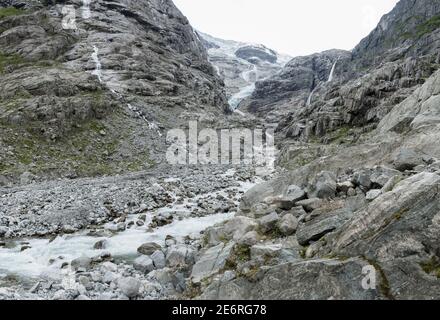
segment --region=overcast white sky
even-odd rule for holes
[[[294,56],[310,54],[334,48],[350,50],[377,25],[382,15],[389,12],[399,0],[174,0],[175,4],[187,17],[196,29],[220,38],[255,43],[261,43],[282,53],[286,53]]]

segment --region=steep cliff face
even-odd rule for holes
[[[340,140],[342,134],[344,140],[356,140],[360,132],[353,132],[353,135],[346,135],[350,128],[358,127],[361,132],[371,130],[394,106],[405,99],[439,68],[440,57],[438,50],[440,45],[438,17],[440,13],[438,2],[426,0],[410,1],[405,0],[400,2],[389,14],[384,16],[376,29],[351,52],[330,51],[331,55],[327,52],[293,59],[280,74],[257,84],[257,88],[252,97],[242,104],[243,108],[272,120],[282,119],[279,126],[280,140],[287,138],[303,141],[317,141],[326,142]],[[331,81],[323,82],[332,70],[332,61],[334,67]]]
[[[314,98],[313,94],[318,90],[322,89],[341,77],[341,72],[346,72],[346,62],[350,60],[351,56],[350,52],[339,50],[330,50],[325,52],[303,57],[297,57],[288,62],[282,70],[271,78],[257,82],[255,90],[250,98],[242,103],[240,107],[267,119],[273,121],[291,111],[290,105],[301,107],[310,105]]]
[[[223,83],[207,59],[207,53],[188,21],[170,0],[118,1],[72,1],[2,1],[0,12],[0,74],[1,168],[1,174],[12,179],[24,172],[36,175],[68,176],[108,174],[145,168],[161,161],[165,144],[165,130],[185,123],[187,118],[203,116],[207,119],[221,116],[228,108]],[[71,6],[75,19],[74,24],[62,27],[66,21],[66,5]]]
[[[439,48],[440,34],[440,3],[435,0],[405,0],[399,2],[391,12],[383,17],[376,28],[364,39],[360,43],[353,51],[354,58],[361,60],[362,65],[375,64],[385,61],[390,61],[416,55],[420,56],[431,53]]]

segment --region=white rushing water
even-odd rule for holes
[[[316,88],[314,88],[310,93],[308,98],[307,101],[306,105],[309,106],[311,105],[312,99],[313,94]]]
[[[95,63],[95,70],[92,71],[92,74],[97,76],[100,83],[101,82],[102,84],[102,67],[101,63],[99,59],[99,49],[95,46],[93,46],[94,53],[93,51],[92,56],[92,58]]]
[[[335,68],[338,61],[339,60],[336,60],[333,65],[328,79],[328,82],[332,82],[334,77]]]
[[[45,239],[35,239],[27,240],[31,248],[21,252],[20,246],[10,249],[0,248],[0,273],[12,274],[24,277],[39,277],[43,275],[56,277],[61,274],[61,264],[81,256],[85,256],[92,257],[97,255],[101,252],[109,252],[114,257],[119,257],[136,256],[138,247],[147,242],[153,242],[163,245],[167,235],[171,235],[178,239],[184,238],[185,236],[197,234],[211,226],[229,219],[233,217],[232,213],[219,214],[198,218],[188,218],[157,229],[151,233],[147,233],[145,228],[139,227],[135,227],[119,233],[112,237],[108,238],[101,238],[88,236],[84,234],[74,235],[66,235],[58,237],[53,241]],[[107,239],[109,246],[104,250],[94,250],[93,247],[96,242],[103,239]],[[55,259],[55,262],[51,265],[47,262],[51,259]]]
[[[91,0],[82,0],[83,4],[82,9],[82,15],[83,19],[89,19],[91,17],[91,13],[90,6]]]
[[[141,118],[147,123],[150,130],[155,130],[160,138],[162,135],[162,133],[160,131],[159,126],[155,123],[151,121],[148,120],[145,115],[142,114],[137,107],[132,106],[134,105],[128,104],[127,103],[127,107],[140,118]]]
[[[26,242],[31,248],[21,251],[21,244],[11,248],[0,248],[0,275],[14,275],[24,279],[42,278],[61,279],[66,270],[61,269],[61,265],[81,256],[94,257],[102,253],[109,253],[115,258],[133,258],[137,256],[137,250],[143,243],[154,242],[163,246],[167,236],[171,235],[181,243],[185,237],[198,235],[207,228],[233,218],[235,212],[215,214],[203,217],[190,217],[192,209],[196,207],[199,199],[209,196],[228,195],[227,190],[242,191],[247,191],[257,183],[258,178],[255,182],[241,182],[239,187],[228,188],[205,194],[201,194],[190,200],[186,199],[181,203],[176,202],[172,205],[155,210],[155,214],[168,212],[175,214],[184,219],[174,219],[174,223],[154,229],[152,232],[148,232],[148,226],[152,219],[152,214],[148,215],[144,226],[135,226],[108,237],[95,237],[87,235],[88,231],[84,231],[69,235],[58,236],[55,240],[43,239],[21,239],[18,243]],[[109,246],[104,250],[95,250],[94,246],[95,242],[106,239]],[[225,177],[235,175],[235,170],[230,170],[224,173]],[[137,215],[130,215],[127,221],[133,221],[137,219]],[[113,224],[109,222],[106,226]],[[54,262],[49,263],[50,259]]]

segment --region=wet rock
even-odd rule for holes
[[[91,268],[92,260],[91,258],[85,256],[81,256],[81,257],[75,259],[71,261],[71,266],[74,270],[83,269],[88,270]]]
[[[98,241],[94,245],[94,249],[99,250],[107,249],[109,247],[109,243],[108,240],[104,240],[106,239]]]
[[[140,246],[137,250],[137,252],[143,255],[149,256],[153,254],[155,251],[159,250],[163,249],[162,248],[159,244],[151,242],[150,243],[146,243]]]
[[[0,226],[0,237],[3,237],[8,233],[9,229],[9,228],[4,226]]]

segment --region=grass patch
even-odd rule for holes
[[[0,8],[0,19],[6,18],[7,17],[20,15],[26,13],[26,10],[18,9],[14,7],[9,7],[5,8]]]
[[[429,19],[428,20],[417,25],[414,31],[411,31],[401,32],[400,37],[401,38],[405,40],[410,39],[418,39],[434,31],[439,28],[440,28],[440,14]],[[399,28],[402,29],[404,28]]]
[[[4,71],[7,66],[13,66],[25,63],[22,57],[16,54],[5,54],[0,52],[0,74],[4,73]]]
[[[417,38],[419,38],[426,34],[430,33],[439,28],[440,28],[440,15],[436,15],[438,16],[435,16],[423,23],[416,27],[416,34]]]
[[[434,257],[428,261],[420,264],[425,273],[436,276],[436,277],[440,279],[440,261],[438,258]]]

